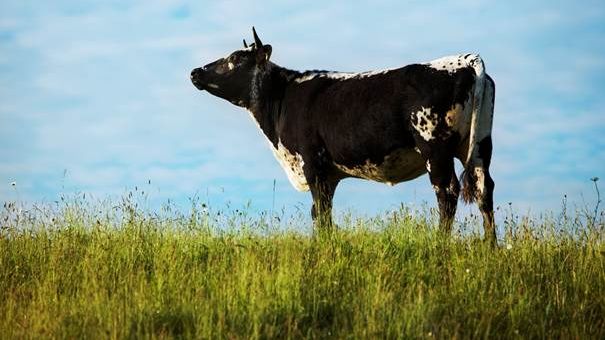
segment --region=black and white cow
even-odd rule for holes
[[[300,191],[311,191],[313,198],[312,216],[317,226],[331,226],[332,199],[337,185],[342,178],[353,177],[393,184],[413,179],[427,172],[436,194],[440,211],[440,228],[449,234],[454,219],[460,187],[454,168],[454,158],[458,158],[464,165],[465,170],[462,176],[462,198],[467,202],[477,201],[483,216],[486,239],[495,244],[496,240],[493,212],[493,197],[494,183],[489,173],[492,145],[491,134],[495,89],[494,81],[485,73],[483,60],[476,53],[445,57],[427,63],[413,64],[395,69],[358,73],[344,73],[325,71],[299,72],[281,67],[269,61],[273,47],[262,43],[253,27],[254,43],[244,48],[191,72],[191,80],[196,87],[247,109],[267,138],[276,157],[294,187]]]

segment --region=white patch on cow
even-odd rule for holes
[[[230,61],[227,65],[229,70],[233,70],[235,67],[235,65],[231,62]]]
[[[485,190],[485,178],[484,171],[482,167],[475,167],[474,169],[474,173],[476,180],[477,193],[476,194],[478,199],[479,199],[484,196]]]
[[[379,172],[378,165],[372,163],[368,158],[364,164],[353,167],[347,167],[343,165],[335,163],[334,164],[337,168],[345,173],[355,177],[363,178],[372,180],[380,177]],[[386,182],[386,180],[383,181]]]
[[[304,162],[300,154],[290,152],[279,140],[277,149],[264,133],[263,134],[268,144],[278,162],[285,172],[290,182],[295,189],[299,191],[308,191],[309,187],[304,174],[303,168]],[[262,129],[259,124],[252,111],[248,110],[249,114],[256,125],[262,133]]]
[[[453,180],[452,180],[446,190],[447,193],[451,195],[455,194],[458,195],[457,190],[456,185],[457,181]]]
[[[448,127],[453,128],[458,125],[458,124],[462,117],[462,113],[464,108],[463,105],[456,103],[451,109],[446,112],[445,120]]]
[[[425,64],[434,69],[443,71],[447,71],[448,73],[452,73],[459,69],[467,67],[473,67],[475,62],[477,58],[481,58],[476,54],[467,54],[465,55],[457,55],[447,56],[437,59],[431,61],[426,63]]]
[[[208,83],[207,86],[212,88],[217,89],[219,88],[219,86],[213,83]]]
[[[430,160],[427,160],[426,163],[426,168],[429,173],[431,172],[431,165]]]
[[[303,170],[304,162],[300,154],[291,152],[279,141],[277,150],[271,144],[274,155],[284,170],[290,182],[295,189],[299,191],[308,191],[309,187]]]
[[[315,72],[293,79],[297,83],[301,83],[317,78],[324,78],[333,79],[337,80],[342,81],[350,79],[361,79],[387,73],[392,70],[388,69],[385,70],[381,70],[362,72],[355,73],[353,72],[334,72],[330,71],[324,72]]]
[[[253,50],[254,46],[250,46],[243,48],[237,51],[245,52],[249,52]]]
[[[412,113],[413,116],[412,121],[412,125],[419,133],[424,140],[429,141],[435,138],[434,131],[437,125],[438,121],[437,122],[438,117],[437,114],[432,112],[430,108],[426,108],[422,107],[421,110]]]
[[[294,78],[294,80],[296,83],[300,83],[305,82],[309,80],[313,79],[318,76],[316,75],[318,74],[310,74],[300,77]]]
[[[413,179],[427,172],[422,157],[412,149],[399,149],[386,156],[380,164],[373,163],[368,159],[363,164],[352,167],[348,167],[341,164],[333,163],[338,169],[347,174],[356,177],[381,182],[390,185]]]
[[[468,135],[470,128],[472,116],[472,94],[469,94],[467,99],[463,105],[457,103],[446,112],[445,119],[446,125],[451,128],[451,130],[459,133],[463,138]]]

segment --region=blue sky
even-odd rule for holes
[[[85,192],[98,198],[115,197],[136,186],[146,188],[153,200],[186,204],[187,198],[196,195],[216,205],[240,206],[249,201],[258,210],[271,208],[275,181],[275,207],[308,209],[311,195],[294,191],[246,111],[195,89],[189,82],[189,71],[241,47],[242,37],[251,40],[251,25],[255,25],[263,41],[273,45],[273,61],[288,68],[358,71],[395,67],[465,52],[480,52],[497,86],[492,174],[496,182],[496,205],[505,206],[509,201],[522,212],[558,211],[563,194],[574,204],[595,201],[590,177],[605,177],[605,1],[593,1],[343,1],[312,3],[308,1],[138,1],[37,1],[17,0],[0,2],[0,200],[53,201],[63,192]],[[404,203],[436,205],[427,176],[392,187],[351,178],[342,182],[335,197],[335,210],[372,214]]]

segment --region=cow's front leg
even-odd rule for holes
[[[332,205],[332,201],[338,181],[329,180],[318,178],[316,178],[310,182],[310,190],[312,194],[313,202],[311,212],[314,223],[314,229],[318,231],[322,230],[329,231],[333,229],[332,214],[331,215]]]
[[[449,235],[454,221],[460,189],[460,184],[455,174],[454,167],[453,158],[447,157],[433,157],[427,161],[427,169],[437,198],[440,214],[440,229],[445,233]]]

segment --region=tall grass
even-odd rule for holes
[[[518,217],[510,210],[501,226],[504,232],[498,249],[492,249],[480,240],[478,224],[471,219],[459,225],[458,232],[446,239],[436,231],[432,213],[421,214],[404,209],[370,219],[342,218],[338,232],[313,238],[306,227],[272,228],[271,215],[251,216],[244,211],[209,211],[205,205],[195,201],[191,210],[183,215],[167,206],[157,211],[142,207],[131,194],[118,201],[93,202],[80,197],[66,199],[54,206],[38,207],[6,202],[0,218],[0,333],[2,338],[141,338],[301,338],[423,338],[476,337],[499,338],[605,338],[605,255],[603,213],[592,219],[577,211],[539,219]]]

